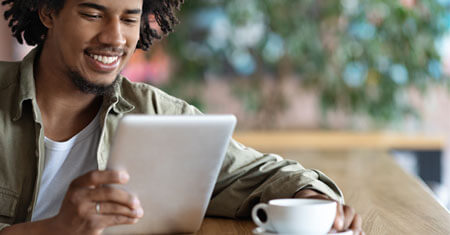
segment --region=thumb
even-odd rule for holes
[[[343,206],[339,203],[337,203],[337,207],[336,216],[333,226],[333,230],[334,229],[337,231],[342,231],[344,228],[344,217]]]

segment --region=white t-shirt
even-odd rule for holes
[[[41,220],[55,216],[58,213],[69,185],[74,179],[90,171],[98,168],[96,154],[100,136],[101,129],[99,123],[98,113],[90,124],[77,134],[70,139],[64,142],[56,142],[45,137],[45,161],[44,168],[40,184],[40,189],[35,207],[33,211],[31,221]]]

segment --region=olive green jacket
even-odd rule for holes
[[[33,71],[33,65],[36,55],[36,50],[32,50],[21,62],[0,62],[0,230],[9,225],[29,221],[35,206],[44,165],[44,131],[40,112],[37,104]],[[263,154],[233,141],[230,144],[207,211],[207,215],[222,216],[236,218],[248,216],[253,205],[261,201],[267,201],[274,198],[291,197],[299,190],[305,188],[313,188],[343,203],[342,194],[335,184],[327,176],[316,170],[305,169],[296,161],[284,160],[279,156],[272,154]],[[104,97],[100,113],[100,119],[102,130],[97,153],[98,166],[100,170],[105,169],[113,135],[122,116],[131,113],[136,113],[154,115],[201,115],[200,111],[182,100],[173,97],[156,88],[146,84],[131,82],[123,77],[116,85],[113,93]]]

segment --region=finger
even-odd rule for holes
[[[140,203],[139,199],[135,196],[123,190],[112,187],[108,187],[106,186],[104,187],[98,187],[89,191],[88,196],[91,201],[100,202],[109,202],[121,204],[131,209],[135,209],[140,208]]]
[[[344,225],[343,230],[347,230],[350,226],[354,219],[356,214],[354,209],[351,207],[345,205],[343,206],[344,218]]]
[[[327,196],[322,194],[315,194],[317,195],[312,195],[304,198],[313,199],[328,200],[333,200],[331,199]]]
[[[99,222],[101,225],[102,223],[102,227],[108,227],[117,225],[130,224],[134,224],[138,222],[139,220],[138,218],[134,218],[126,216],[118,215],[104,215],[100,217]]]
[[[354,218],[351,224],[350,225],[350,229],[355,230],[362,230],[362,220],[361,216],[360,216],[357,214],[355,214]]]
[[[142,218],[142,217],[144,213],[143,209],[140,207],[136,209],[131,209],[128,207],[124,206],[120,204],[107,202],[103,202],[98,204],[99,205],[99,209],[98,214],[103,215],[117,215],[126,216],[132,218]],[[97,212],[96,208],[97,204],[96,202],[93,207],[93,211]]]
[[[335,229],[337,231],[342,231],[344,226],[344,215],[343,208],[342,204],[338,203],[337,202],[337,206],[336,217],[333,225],[333,229]]]
[[[71,187],[81,187],[98,186],[104,184],[123,184],[129,181],[129,174],[125,171],[114,171],[110,170],[102,171],[95,170],[87,173],[81,176],[76,179],[71,183]]]
[[[355,235],[365,235],[365,233],[361,230],[352,230],[352,234]]]
[[[309,198],[320,199],[329,200],[331,199],[327,196],[314,190],[308,189],[304,189],[299,191],[295,194],[295,198]]]

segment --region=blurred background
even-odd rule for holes
[[[163,40],[155,43],[149,52],[137,51],[123,74],[133,81],[150,83],[177,97],[184,99],[207,113],[234,113],[238,118],[238,131],[286,131],[302,133],[375,133],[382,136],[392,136],[392,133],[416,137],[424,142],[431,140],[439,142],[428,147],[419,146],[393,147],[389,150],[406,170],[419,176],[433,191],[442,204],[449,207],[450,169],[450,83],[450,0],[244,0],[187,0],[178,16],[181,22],[171,34]],[[0,60],[19,60],[31,49],[12,40],[6,20],[0,21]]]

